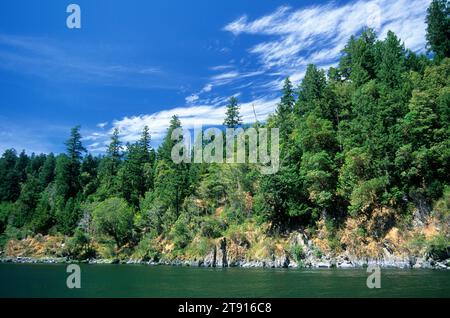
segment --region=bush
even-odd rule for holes
[[[134,252],[133,257],[137,259],[141,259],[143,261],[158,261],[160,258],[160,253],[157,247],[157,245],[155,241],[154,235],[150,234],[148,234],[140,241]]]
[[[170,237],[175,245],[175,248],[179,250],[185,248],[189,243],[191,239],[191,234],[189,230],[188,225],[187,219],[184,215],[180,215],[180,216],[172,227],[170,231]]]
[[[15,207],[13,203],[1,203],[0,206],[0,234],[4,232],[5,231],[7,226],[8,220],[9,215],[13,214],[14,212]]]
[[[196,237],[193,241],[189,246],[186,252],[188,256],[195,259],[204,257],[210,252],[214,245],[208,238],[204,237]]]
[[[443,194],[441,199],[437,200],[434,204],[434,211],[437,216],[441,219],[443,220],[447,220],[450,216],[450,186],[446,186],[444,189]]]
[[[211,217],[205,217],[202,221],[200,225],[200,232],[201,236],[215,239],[223,236],[223,231],[225,231],[227,227],[225,223],[221,220],[217,218]]]
[[[323,254],[321,250],[317,247],[313,247],[312,252],[315,257],[320,259],[321,257],[322,259]]]
[[[99,234],[103,234],[109,236],[114,239],[114,240],[119,248],[129,241],[132,235],[132,231],[134,216],[134,212],[124,199],[116,198],[110,198],[98,204],[93,211],[93,219],[92,219],[94,227]]]
[[[427,245],[428,245],[427,251],[429,256],[436,260],[442,261],[447,259],[450,258],[450,243],[446,236],[442,234],[438,234],[431,239],[430,240]]]
[[[91,239],[88,234],[79,228],[75,230],[74,236],[68,239],[66,243],[66,250],[69,257],[79,260],[82,260],[90,258],[95,257],[95,251],[91,245]]]
[[[295,244],[290,247],[290,253],[295,261],[298,263],[301,262],[301,261],[305,256],[303,248],[301,245]]]

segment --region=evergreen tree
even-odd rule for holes
[[[56,161],[55,157],[53,153],[50,153],[50,154],[46,156],[45,162],[39,170],[39,177],[40,187],[43,189],[54,180],[55,176],[55,169]]]
[[[295,102],[294,92],[292,84],[288,77],[286,78],[283,87],[281,100],[277,107],[275,114],[274,122],[274,126],[280,129],[280,138],[286,141],[292,130],[292,115]]]
[[[427,10],[427,18],[426,16],[427,30],[426,37],[428,44],[428,49],[436,54],[437,58],[440,59],[447,57],[450,57],[450,5],[448,0],[433,0]]]
[[[5,151],[0,159],[0,201],[3,202],[5,201],[12,202],[16,201],[20,194],[20,186],[19,181],[20,175],[16,169],[16,164],[18,160],[16,152],[14,149],[9,149]]]
[[[226,117],[223,124],[228,128],[235,128],[241,125],[242,123],[242,118],[240,115],[239,107],[237,98],[233,96],[234,97],[231,97],[228,103],[226,113]]]

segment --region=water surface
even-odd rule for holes
[[[68,275],[65,264],[0,264],[0,297],[168,297],[287,297],[291,298],[302,297],[450,297],[450,271],[381,269],[381,289],[370,289],[365,285],[368,275],[364,269],[253,269],[231,268],[223,269],[133,265],[81,265],[81,289],[67,289],[66,282]]]

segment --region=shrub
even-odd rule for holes
[[[154,235],[150,234],[147,234],[139,243],[134,252],[133,257],[137,259],[141,259],[143,261],[157,261],[161,258],[159,257],[161,256],[156,243]]]
[[[440,260],[441,261],[450,258],[450,243],[446,236],[442,234],[439,234],[430,239],[430,240],[427,245],[428,245],[427,251],[429,256],[436,260]]]
[[[314,246],[312,250],[312,254],[317,258],[322,258],[323,254],[322,252],[318,247]]]
[[[184,215],[180,215],[180,216],[172,227],[170,231],[170,237],[175,245],[176,250],[177,249],[182,249],[186,247],[189,243],[191,239],[191,234],[189,230],[188,225],[187,219]]]
[[[90,258],[95,256],[95,251],[91,245],[91,239],[88,234],[79,228],[75,230],[74,236],[68,239],[66,243],[66,249],[68,256],[78,260],[82,260]]]
[[[15,209],[14,204],[10,203],[1,203],[0,206],[0,234],[4,232],[6,230],[7,224],[8,219],[9,215],[13,214]]]
[[[187,250],[187,255],[188,255],[193,258],[202,258],[210,252],[210,251],[213,247],[213,244],[208,238],[204,237],[196,237],[193,241],[189,246]]]
[[[305,256],[304,251],[302,246],[298,244],[297,244],[290,246],[290,253],[296,262],[299,263]]]
[[[207,217],[202,220],[202,221],[200,225],[200,232],[201,236],[209,238],[218,238],[223,236],[222,232],[226,230],[226,224],[221,220],[217,218],[211,217]]]
[[[134,215],[134,212],[124,199],[116,198],[110,198],[98,204],[93,211],[93,223],[94,227],[99,234],[107,235],[114,239],[118,247],[122,246],[131,239]]]

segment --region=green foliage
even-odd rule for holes
[[[16,163],[18,160],[16,152],[14,149],[9,149],[5,151],[0,159],[0,201],[2,202],[6,201],[13,202],[19,197],[20,193],[19,173],[16,169]]]
[[[214,245],[208,238],[204,237],[200,237],[200,238],[194,241],[187,247],[186,254],[191,257],[195,259],[200,258],[200,259],[204,257],[210,252]]]
[[[157,261],[159,260],[161,256],[154,238],[153,235],[145,235],[140,241],[134,252],[133,257],[137,259],[140,259],[144,261]]]
[[[434,52],[438,58],[450,57],[450,6],[448,0],[433,0],[429,7],[427,11],[427,15],[426,19],[427,25],[427,30],[426,37],[428,44],[429,51]]]
[[[322,258],[323,254],[319,247],[314,246],[312,250],[312,252],[313,256],[319,259]]]
[[[4,232],[5,231],[8,224],[8,222],[9,216],[14,214],[15,212],[15,205],[12,203],[6,202],[2,202],[4,203],[0,203],[0,234]]]
[[[384,177],[376,178],[361,182],[353,191],[350,198],[350,204],[349,210],[350,214],[355,215],[361,212],[365,212],[369,211],[377,206],[380,202],[382,195],[386,190],[387,183],[387,179]]]
[[[293,258],[297,263],[299,263],[305,258],[305,254],[302,245],[296,244],[295,244],[290,247],[290,251],[289,251]]]
[[[224,121],[224,126],[228,127],[229,128],[235,128],[241,125],[242,123],[242,117],[240,116],[238,102],[237,98],[233,96],[234,97],[231,97],[227,106],[226,115],[226,117]]]
[[[215,239],[216,238],[222,237],[224,232],[227,228],[227,226],[224,222],[224,221],[218,218],[214,217],[203,217],[200,223],[200,233],[202,237],[211,238]]]
[[[191,240],[192,234],[189,228],[189,223],[186,215],[180,215],[180,216],[174,224],[171,229],[169,233],[169,236],[174,244],[175,244],[175,249],[180,250],[184,248],[188,245]]]
[[[436,260],[445,260],[449,258],[450,256],[450,240],[443,234],[439,234],[430,239],[430,240],[427,245],[428,245],[427,252],[429,256]]]
[[[92,221],[95,229],[98,234],[106,235],[114,239],[117,247],[121,247],[131,239],[133,223],[134,213],[125,200],[113,197],[97,204],[92,213]]]
[[[89,235],[79,228],[77,228],[73,236],[67,240],[65,248],[69,257],[78,260],[82,260],[95,257],[95,251],[91,245],[91,239]]]

